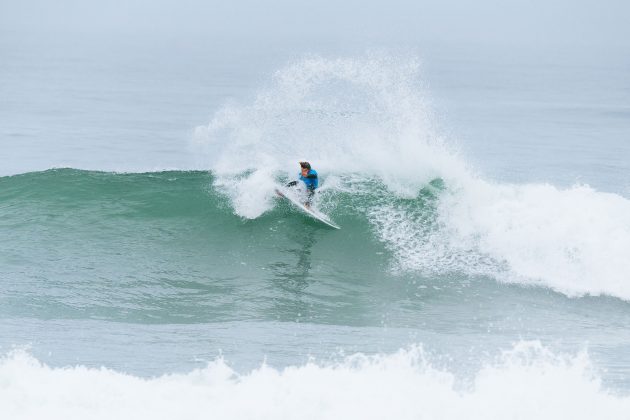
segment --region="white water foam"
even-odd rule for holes
[[[419,74],[419,60],[375,54],[357,58],[333,59],[314,57],[297,62],[278,72],[269,86],[261,91],[251,105],[227,106],[217,113],[209,125],[197,129],[196,140],[206,163],[217,176],[217,184],[230,198],[236,214],[253,219],[273,207],[273,187],[279,172],[289,179],[296,176],[298,159],[306,157],[323,176],[325,189],[327,176],[338,181],[332,188],[341,191],[352,190],[359,197],[364,191],[358,185],[364,180],[377,178],[387,186],[389,195],[362,205],[356,213],[367,214],[379,237],[392,251],[397,269],[427,273],[458,272],[489,275],[503,281],[550,287],[569,296],[606,294],[630,300],[630,261],[626,258],[630,243],[630,201],[618,195],[598,192],[585,185],[562,189],[549,185],[515,185],[485,180],[475,172],[438,131]],[[434,209],[418,208],[415,200],[421,187],[436,178],[442,179],[446,187]]]
[[[571,296],[607,294],[630,300],[630,261],[627,257],[630,246],[630,201],[616,194],[598,192],[587,186],[575,186],[564,190],[550,185],[501,185],[477,180],[469,183],[459,191],[447,196],[441,203],[440,216],[447,228],[443,230],[450,243],[461,248],[476,249],[504,265],[510,271],[499,278],[508,281],[544,285]]]
[[[630,300],[630,260],[626,257],[630,246],[630,201],[616,194],[598,192],[585,185],[562,189],[546,184],[515,185],[494,183],[477,178],[471,178],[450,185],[440,197],[434,217],[427,220],[423,212],[414,207],[389,204],[371,211],[372,220],[381,238],[390,247],[396,259],[395,267],[400,270],[439,274],[454,271],[477,275],[488,275],[505,282],[549,287],[570,297],[589,295],[608,295]]]
[[[462,384],[452,372],[432,367],[420,346],[393,354],[377,356],[354,355],[337,364],[320,364],[312,362],[279,370],[264,365],[246,374],[238,375],[222,360],[216,360],[203,369],[184,374],[175,374],[145,379],[106,369],[92,369],[80,366],[61,368],[50,368],[23,352],[13,352],[0,362],[0,414],[6,419],[136,419],[140,418],[161,419],[183,418],[188,419],[388,419],[504,419],[626,419],[630,409],[630,397],[612,394],[603,388],[584,352],[574,355],[555,355],[536,342],[521,342],[495,362],[480,369],[470,383]]]

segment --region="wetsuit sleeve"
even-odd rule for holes
[[[310,174],[305,178],[312,179],[316,179],[318,178],[317,174]]]

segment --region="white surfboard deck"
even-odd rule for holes
[[[288,192],[284,192],[276,188],[275,190],[278,195],[288,200],[296,207],[308,215],[325,224],[335,229],[340,229],[340,227],[330,220],[328,216],[316,210],[317,209],[310,208],[304,205],[295,194]]]

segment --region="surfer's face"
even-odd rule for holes
[[[301,168],[302,177],[303,176],[307,176],[308,174],[308,169],[306,168]]]

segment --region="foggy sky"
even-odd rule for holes
[[[37,37],[57,36],[92,37],[122,41],[133,37],[159,39],[218,40],[231,38],[244,40],[264,37],[281,41],[294,37],[326,40],[334,42],[360,42],[382,46],[393,44],[416,44],[425,42],[470,43],[542,47],[548,46],[593,47],[626,47],[630,45],[630,2],[620,0],[586,1],[557,0],[553,1],[533,0],[504,1],[496,0],[467,1],[443,0],[415,1],[342,1],[328,0],[306,1],[275,0],[259,1],[252,0],[222,1],[182,0],[54,0],[0,0],[0,36]]]

